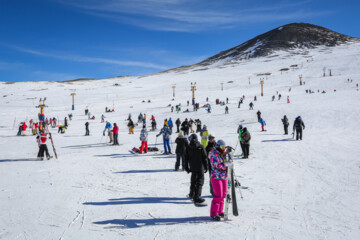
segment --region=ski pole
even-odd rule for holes
[[[156,135],[155,147],[157,146],[157,139],[158,137]]]

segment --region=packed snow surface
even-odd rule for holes
[[[303,55],[293,55],[284,52],[275,57],[251,59],[233,65],[215,66],[203,71],[192,69],[183,72],[175,71],[147,76],[119,78],[101,80],[57,83],[53,82],[25,82],[10,84],[0,83],[1,100],[0,111],[0,239],[315,239],[360,239],[360,132],[359,128],[360,110],[360,93],[356,85],[360,79],[360,45],[355,43],[331,48],[318,48]],[[249,159],[235,158],[235,172],[242,185],[248,189],[242,189],[243,201],[238,194],[239,217],[230,216],[230,221],[213,222],[209,217],[211,200],[208,174],[205,174],[204,194],[208,207],[196,207],[185,197],[189,193],[190,175],[183,171],[174,172],[175,156],[150,153],[143,155],[130,154],[129,150],[140,145],[139,137],[141,126],[135,127],[135,135],[129,135],[125,120],[130,112],[136,122],[139,112],[147,114],[147,123],[150,127],[150,116],[154,115],[160,129],[165,118],[200,119],[208,128],[211,134],[237,149],[235,154],[240,154],[236,131],[240,122],[247,127],[252,135]],[[50,128],[59,158],[42,161],[36,159],[38,148],[35,136],[16,136],[18,124],[23,121],[37,118],[39,98],[46,98],[45,116],[62,119],[72,112],[74,116],[65,134],[58,134],[56,129]],[[291,134],[294,117],[301,116],[306,126],[302,142],[293,140],[291,135],[284,135],[281,119],[285,114],[289,117]],[[120,126],[119,138],[120,146],[109,145],[108,138],[101,135],[106,124],[100,122],[101,113],[105,115],[107,121],[115,122]],[[191,101],[190,84],[196,82],[196,101],[204,105],[208,96],[213,112],[208,114],[203,107],[195,113],[185,102]],[[163,150],[161,137],[156,139],[157,132],[149,132],[149,145],[158,147]],[[256,110],[260,110],[266,123],[267,132],[262,132],[256,117]],[[229,97],[229,114],[225,115],[225,106],[215,105],[215,99],[224,100]],[[169,103],[174,106],[180,103],[182,108],[180,113],[170,111]],[[86,105],[96,120],[88,120],[84,113]],[[70,94],[76,90],[75,111],[71,111],[72,98]],[[297,64],[299,68],[282,73],[278,70]],[[90,122],[90,136],[84,137],[86,120]],[[264,78],[264,96],[260,97],[260,78]],[[245,102],[238,109],[238,101],[245,94]],[[105,107],[114,108],[114,113],[104,113]],[[248,106],[251,101],[255,104],[254,110],[249,110]],[[299,74],[303,77],[304,85],[299,85]],[[270,77],[256,75],[262,73],[271,73]],[[314,94],[306,94],[306,89],[311,89]],[[51,144],[48,143],[49,152],[53,155]],[[277,90],[283,97],[278,101]],[[172,85],[176,85],[174,98]],[[176,137],[175,132],[172,136],[172,143]],[[222,81],[225,89],[220,91]],[[323,67],[327,74],[323,78]],[[190,113],[182,113],[188,108]],[[291,103],[286,101],[288,95]]]

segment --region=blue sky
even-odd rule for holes
[[[332,30],[355,37],[360,37],[359,17],[360,1],[310,0],[290,1],[286,0],[129,0],[0,0],[0,81],[58,81],[79,78],[104,78],[118,76],[149,74],[184,65],[194,64],[222,51],[238,45],[260,34],[282,25],[294,22],[305,22],[323,26]]]

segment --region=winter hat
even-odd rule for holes
[[[192,141],[197,141],[198,139],[196,134],[191,134],[189,137],[189,139],[190,143]]]
[[[205,125],[203,125],[203,130],[207,130],[207,126]]]
[[[245,128],[247,127],[243,128],[243,132],[247,132],[247,128]]]
[[[239,129],[243,129],[243,127],[241,123],[239,126]]]
[[[178,135],[180,137],[184,135],[182,131],[180,131]]]
[[[210,134],[208,137],[209,140],[214,139],[216,138],[214,136]]]

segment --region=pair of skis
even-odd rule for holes
[[[51,142],[54,154],[56,158],[57,159],[58,159],[56,151],[53,140],[52,135],[47,126],[47,129],[46,129],[49,135]]]

